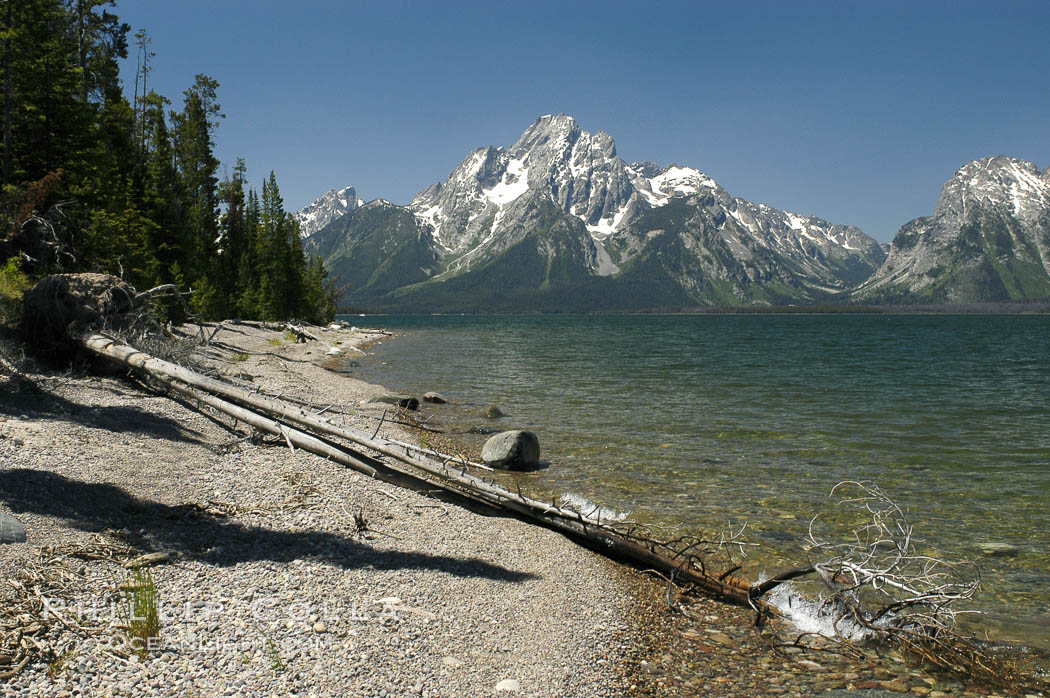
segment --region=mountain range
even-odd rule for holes
[[[608,133],[585,131],[568,115],[542,115],[508,148],[488,146],[472,151],[447,178],[424,189],[405,207],[380,199],[364,203],[352,187],[324,194],[297,214],[307,252],[320,255],[343,290],[342,302],[375,310],[411,312],[573,311],[865,302],[967,302],[1050,297],[1050,168],[1042,172],[1032,163],[1000,156],[965,165],[945,186],[934,215],[905,224],[888,249],[855,227],[753,203],[731,195],[711,177],[693,167],[622,161]]]

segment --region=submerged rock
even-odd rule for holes
[[[540,450],[538,437],[534,432],[515,430],[498,433],[487,440],[482,450],[481,457],[484,462],[489,465],[496,465],[511,468],[522,468],[536,465],[539,461]]]
[[[494,405],[489,405],[482,410],[482,415],[487,418],[494,419],[504,416],[504,413],[500,409],[500,408]]]
[[[1007,543],[997,542],[985,542],[978,543],[978,547],[983,554],[987,556],[999,557],[1012,556],[1016,555],[1021,551],[1018,547]]]

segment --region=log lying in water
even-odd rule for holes
[[[525,519],[566,533],[606,555],[658,570],[681,583],[691,584],[716,597],[742,605],[762,605],[751,582],[727,573],[719,575],[697,567],[690,556],[667,554],[659,550],[656,542],[643,537],[632,537],[602,524],[600,520],[570,509],[539,501],[505,489],[442,463],[412,453],[412,449],[380,438],[373,438],[350,429],[334,425],[300,407],[252,393],[169,362],[153,357],[130,346],[95,333],[82,340],[83,346],[94,353],[131,368],[183,394],[187,394],[221,412],[256,427],[281,436],[304,449],[348,465],[379,479],[400,484],[407,477],[516,514]],[[275,417],[326,436],[340,438],[396,460],[400,464],[382,463],[348,449],[283,425]]]

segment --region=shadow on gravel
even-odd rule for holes
[[[0,414],[10,417],[26,416],[30,419],[71,422],[92,428],[101,429],[116,433],[134,433],[170,441],[184,441],[207,444],[202,434],[186,427],[175,420],[154,414],[139,407],[119,406],[95,406],[72,402],[63,397],[50,392],[32,394],[27,392],[0,401]]]
[[[475,577],[519,583],[536,578],[534,574],[512,570],[478,559],[375,549],[350,537],[328,532],[308,531],[291,532],[246,525],[220,517],[204,514],[192,505],[173,506],[138,498],[114,485],[73,480],[52,472],[27,469],[0,469],[0,498],[16,513],[28,512],[62,518],[81,530],[127,529],[132,531],[128,543],[147,550],[164,551],[220,566],[260,560],[287,562],[298,559],[314,559],[347,569],[368,568],[383,570],[419,569],[434,570],[461,577]]]

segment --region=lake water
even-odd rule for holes
[[[746,523],[750,539],[763,545],[751,552],[751,572],[807,560],[802,540],[813,515],[837,516],[830,489],[842,480],[872,480],[909,512],[921,550],[949,558],[979,560],[985,585],[975,604],[985,614],[979,623],[995,637],[1050,647],[1050,316],[856,315],[701,315],[693,316],[377,316],[343,318],[362,326],[381,326],[403,335],[378,345],[352,369],[354,375],[399,391],[444,393],[452,405],[425,408],[433,422],[461,431],[471,426],[537,431],[547,469],[507,476],[538,492],[571,492],[642,521],[710,532]],[[479,414],[484,405],[497,404],[507,416],[489,421]],[[485,436],[462,435],[478,450]]]

